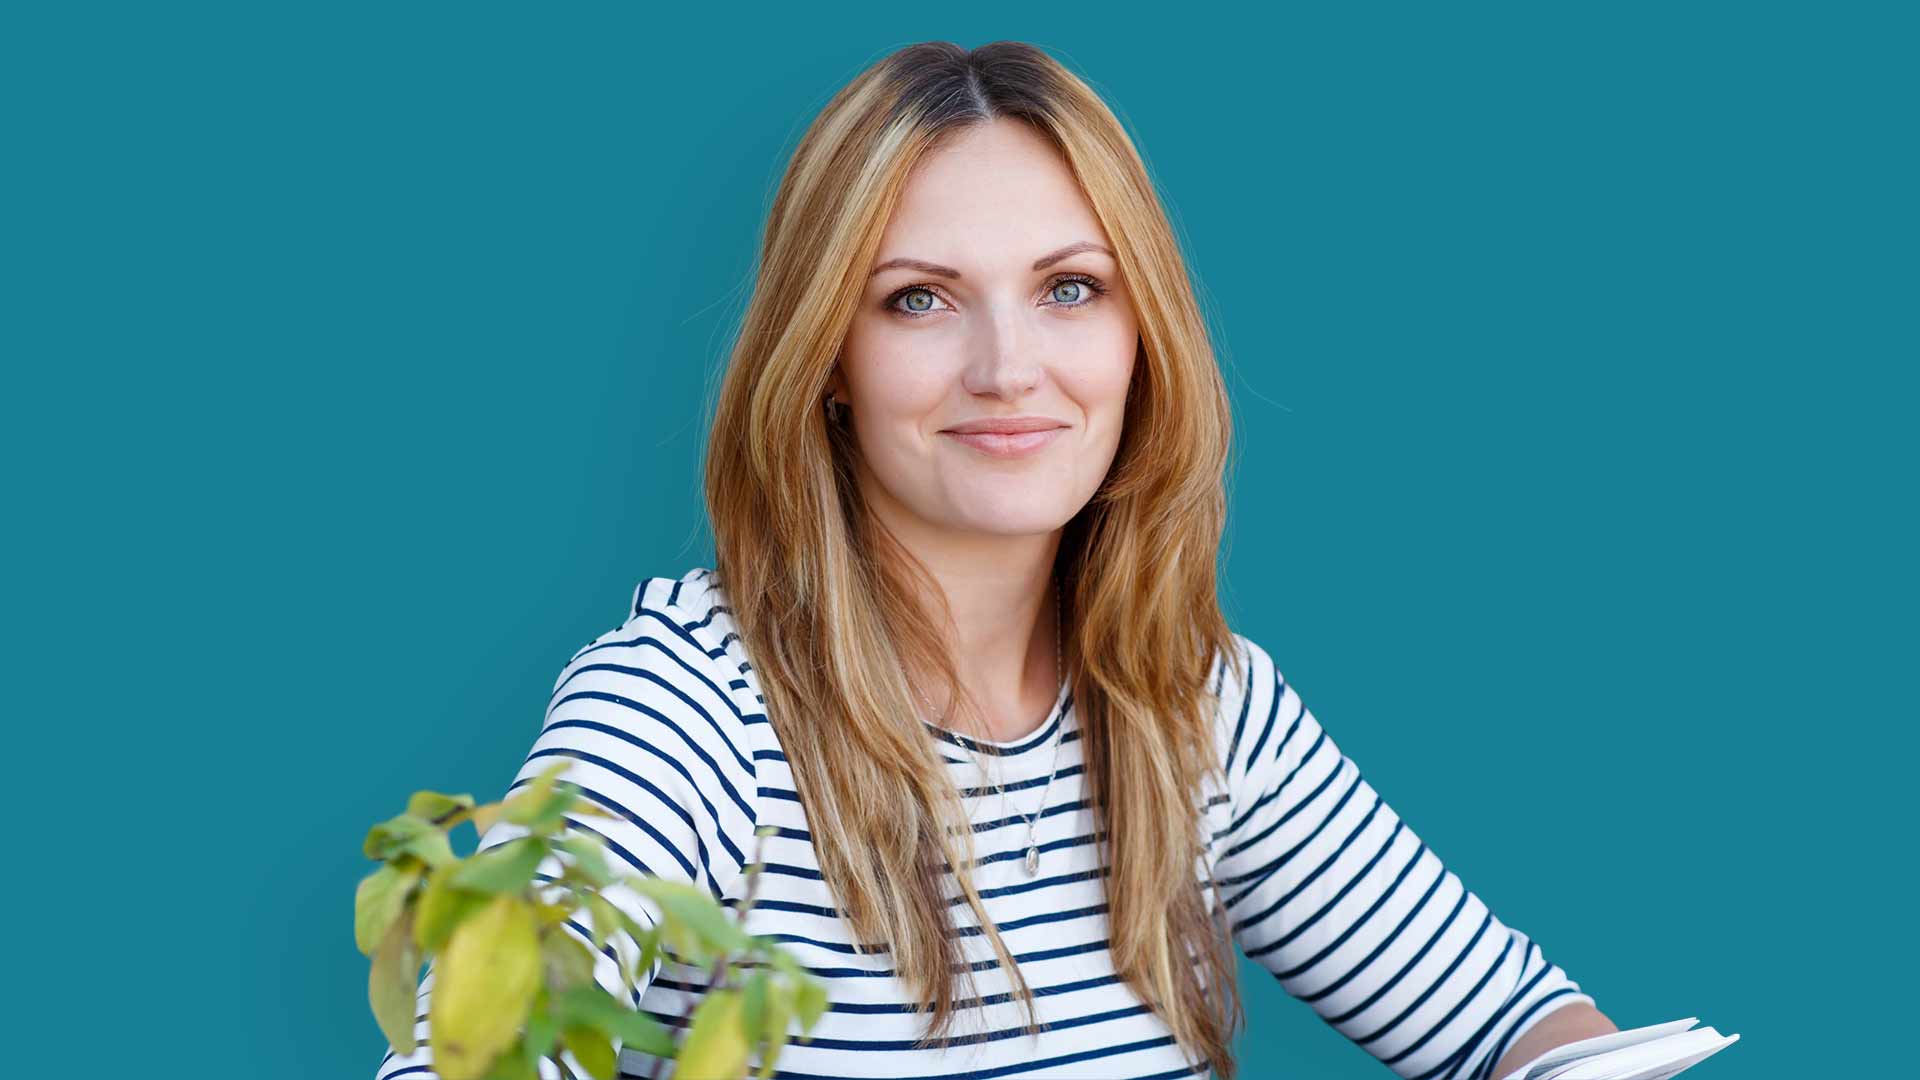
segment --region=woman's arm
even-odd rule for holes
[[[1331,1026],[1406,1080],[1503,1080],[1494,1068],[1528,1047],[1564,1042],[1588,1032],[1560,1035],[1559,1024],[1572,1024],[1579,1014],[1554,1015],[1593,1000],[1526,934],[1500,920],[1395,813],[1327,734],[1263,648],[1237,634],[1249,664],[1239,689],[1222,697],[1230,792],[1228,826],[1220,838],[1214,870],[1239,945],[1249,959],[1271,971],[1288,993],[1310,1005]],[[1465,709],[1448,687],[1435,687],[1431,717],[1441,721]]]
[[[1593,1006],[1585,1002],[1575,1001],[1550,1013],[1531,1028],[1505,1053],[1491,1073],[1496,1080],[1504,1080],[1508,1073],[1517,1069],[1553,1048],[1586,1038],[1617,1031],[1618,1027]]]

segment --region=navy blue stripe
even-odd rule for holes
[[[1323,729],[1314,743],[1289,772],[1283,780],[1271,790],[1264,793],[1232,822],[1232,828],[1236,833],[1266,804],[1279,797],[1286,785],[1293,777],[1314,755],[1322,744],[1328,740]],[[1295,717],[1288,731],[1275,751],[1272,760],[1277,761],[1284,760],[1284,750],[1304,720],[1307,711],[1302,701],[1300,711]]]
[[[583,728],[612,736],[646,751],[680,774],[706,810],[710,820],[719,821],[719,812],[711,800],[706,797],[706,786],[698,782],[677,756],[669,750],[654,745],[636,733],[616,726],[586,719],[568,719],[550,722],[545,730],[549,731],[564,728]],[[750,821],[756,818],[754,807],[743,798],[725,776],[715,766],[714,781]],[[689,747],[694,746],[684,731],[670,721],[662,718],[669,728],[677,733]]]
[[[1238,760],[1238,749],[1249,713],[1252,701],[1252,689],[1254,682],[1254,669],[1257,665],[1250,662],[1246,672],[1246,682],[1241,691],[1241,707],[1229,745],[1227,759],[1230,764]],[[1271,713],[1277,710],[1278,696],[1276,696],[1270,709],[1269,723],[1271,723]]]
[[[1232,907],[1256,890],[1259,884],[1283,867],[1298,853],[1314,841],[1361,786],[1362,774],[1355,768],[1353,781],[1332,808],[1323,814],[1311,833],[1292,847],[1277,854],[1264,864],[1250,871],[1223,879],[1222,884],[1235,885],[1251,881],[1250,885],[1233,899],[1228,906]],[[1339,775],[1348,762],[1343,756],[1318,787],[1304,799],[1289,809],[1277,820],[1261,831],[1255,839],[1264,839],[1283,825],[1292,817],[1308,808],[1314,798],[1326,790]],[[1252,842],[1252,838],[1228,849],[1228,855],[1237,854]]]
[[[1318,991],[1299,994],[1300,999],[1311,1005],[1338,991],[1382,956],[1417,919],[1448,876],[1445,867],[1437,865],[1435,877],[1420,898],[1389,934],[1347,972]],[[1270,950],[1263,947],[1259,952],[1263,954]],[[1285,973],[1276,973],[1276,977],[1285,977]],[[1420,858],[1416,852],[1415,863]]]
[[[1366,1036],[1355,1040],[1363,1044],[1376,1040],[1391,1031],[1407,1018],[1415,1014],[1426,1001],[1439,989],[1447,984],[1451,975],[1464,961],[1484,935],[1491,924],[1491,916],[1488,912],[1468,942],[1438,976],[1397,1015],[1380,1028]],[[1410,1047],[1401,1054],[1390,1060],[1397,1060],[1414,1048]],[[1466,999],[1462,998],[1460,1003],[1464,1004]]]
[[[1538,981],[1547,972],[1544,967],[1517,990],[1507,995],[1500,1006],[1488,1016],[1469,1038],[1463,1041],[1451,1056],[1415,1080],[1431,1080],[1443,1073],[1451,1077],[1469,1057],[1473,1049],[1481,1044],[1487,1036]],[[1530,942],[1521,962],[1523,974],[1538,946]]]
[[[1332,939],[1318,952],[1293,968],[1275,972],[1277,978],[1289,979],[1310,969],[1326,957],[1336,951],[1357,932],[1369,924],[1372,918],[1394,896],[1418,862],[1426,847],[1425,843],[1417,843],[1415,850],[1391,883],[1376,896],[1372,904],[1342,932]],[[1268,952],[1291,940],[1291,935],[1283,935],[1280,939],[1262,948]]]
[[[1382,1060],[1388,1064],[1392,1064],[1419,1050],[1449,1025],[1461,1011],[1478,999],[1480,992],[1500,968],[1512,950],[1514,939],[1510,936],[1497,957],[1469,992],[1459,997],[1454,1004],[1427,1032],[1396,1056]],[[1425,999],[1445,985],[1453,970],[1463,963],[1471,949],[1471,943],[1456,961],[1410,1009],[1417,1008]],[[1493,921],[1490,913],[1483,922],[1482,931]],[[1476,942],[1481,935],[1477,933],[1474,938]]]
[[[1382,998],[1397,986],[1398,982],[1417,966],[1442,938],[1453,922],[1464,908],[1471,893],[1463,890],[1450,912],[1428,939],[1396,972],[1375,988],[1374,992],[1346,1012],[1326,1018],[1329,1023],[1340,1024],[1357,1016]]]
[[[638,786],[655,794],[664,807],[687,819],[691,827],[691,818],[684,809],[649,781],[612,762],[573,748],[561,747],[536,751],[529,756],[529,760],[553,756],[567,757],[595,764],[621,775]],[[636,820],[637,826],[655,839],[662,849],[668,852],[683,869],[687,880],[695,880],[700,876],[694,862],[672,841],[652,825],[642,820]],[[702,856],[702,866],[705,867],[704,852],[696,852]]]
[[[1376,794],[1373,805],[1355,828],[1323,862],[1290,889],[1274,900],[1268,907],[1236,924],[1236,929],[1255,926],[1306,888],[1331,866],[1367,826],[1385,804]],[[1336,813],[1330,814],[1315,830],[1316,834],[1334,819],[1337,813],[1337,806]],[[1236,898],[1236,902],[1254,892],[1254,887],[1250,887],[1247,892]],[[1290,852],[1280,860],[1284,861],[1291,856]],[[1349,791],[1349,795],[1358,789],[1357,785]]]
[[[961,738],[946,729],[922,719],[923,726],[940,740],[957,747],[973,750],[989,756],[1011,756],[1023,753],[1048,742],[1061,724],[1072,705],[1073,695],[1069,688],[1049,715],[1049,721],[1023,740],[1007,746]],[[1078,738],[1078,730],[1061,737],[1062,744]]]
[[[1551,1002],[1578,992],[1570,987],[1560,987],[1539,998],[1507,1027],[1506,1033],[1495,1047],[1494,1051],[1485,1058],[1474,1074],[1476,1080],[1491,1080],[1494,1070],[1509,1048],[1510,1043],[1528,1020]],[[1540,973],[1529,983],[1530,987],[1547,974],[1549,968],[1543,967]]]
[[[708,724],[740,765],[740,770],[751,776],[757,773],[752,760],[741,753],[734,739],[709,712],[684,690],[659,673],[648,669],[615,664],[584,665],[576,671],[576,675],[592,670],[611,671],[648,681],[662,687],[682,701]],[[583,698],[609,700],[648,714],[664,718],[664,714],[635,700],[605,691],[578,691],[555,700],[548,711],[549,715],[566,702]],[[725,692],[714,686],[713,692],[725,699],[737,718],[745,719]],[[705,751],[696,747],[696,751],[705,756]]]

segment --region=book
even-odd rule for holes
[[[1688,1018],[1610,1033],[1554,1047],[1501,1079],[1506,1080],[1666,1080],[1740,1039],[1738,1034],[1722,1035],[1710,1026],[1690,1030],[1698,1018]]]

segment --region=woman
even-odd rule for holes
[[[693,882],[737,905],[760,825],[773,825],[747,929],[777,936],[830,987],[830,1011],[778,1059],[780,1076],[1234,1077],[1235,944],[1342,1033],[1404,1078],[1497,1078],[1551,1046],[1615,1029],[1527,936],[1502,924],[1406,827],[1338,750],[1262,647],[1227,628],[1214,598],[1229,407],[1174,235],[1125,131],[1090,88],[1034,47],[1002,41],[969,51],[941,42],[903,48],[860,75],[826,106],[795,153],[770,212],[756,289],[722,387],[706,465],[716,564],[639,582],[627,620],[579,651],[558,675],[546,721],[517,782],[566,757],[569,780],[622,818],[594,824],[632,871]],[[667,961],[650,971],[637,1005],[680,1026],[697,1002],[705,973]],[[382,1062],[379,1078],[430,1075],[431,1031],[420,1053]],[[627,1050],[622,1071],[646,1077],[653,1059]],[[482,839],[488,848],[519,833],[503,824]]]

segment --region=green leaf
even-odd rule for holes
[[[651,972],[660,952],[658,932],[652,931],[647,931],[640,937],[642,948],[637,964],[637,973],[643,977]]]
[[[474,912],[485,906],[488,900],[487,895],[457,888],[451,882],[451,870],[443,870],[432,873],[415,907],[415,942],[421,949],[433,952],[439,951],[457,925]]]
[[[746,978],[741,988],[742,998],[741,1017],[743,1026],[748,1033],[759,1034],[763,1029],[768,1003],[770,974],[762,968]]]
[[[507,821],[524,826],[537,835],[550,834],[565,822],[565,816],[575,803],[578,797],[570,786],[545,794],[538,798],[531,798],[532,792],[526,792],[507,801],[503,808],[502,817]]]
[[[751,948],[752,940],[723,907],[706,891],[690,884],[657,878],[636,878],[629,883],[634,890],[654,900],[661,908],[666,926],[680,928],[698,937],[708,953]]]
[[[596,964],[595,954],[566,928],[555,928],[542,935],[541,950],[548,983],[559,992],[575,987],[595,985],[594,972]]]
[[[603,842],[598,837],[587,835],[571,835],[558,838],[555,845],[572,858],[572,867],[580,877],[595,889],[604,889],[614,883],[614,876],[605,859]]]
[[[489,894],[519,891],[530,883],[549,850],[547,842],[539,837],[527,836],[508,841],[470,856],[452,870],[451,885],[470,891]]]
[[[402,1055],[413,1053],[417,1046],[414,1030],[421,955],[414,943],[410,912],[404,912],[390,926],[374,950],[369,979],[369,1001],[376,1020],[395,1052]]]
[[[803,1028],[810,1030],[826,1010],[828,1003],[828,996],[824,984],[810,976],[795,981],[795,1008],[801,1020]]]
[[[475,805],[472,795],[450,795],[424,790],[415,793],[410,799],[406,813],[430,822],[443,829],[449,829],[466,818]]]
[[[501,1053],[482,1080],[541,1080],[539,1075],[537,1061],[529,1062],[516,1045]]]
[[[566,810],[575,798],[576,789],[570,785],[559,790],[558,779],[572,764],[563,758],[530,781],[516,794],[502,801],[499,816],[504,820],[527,827],[537,834],[549,832],[560,823]]]
[[[604,1033],[590,1027],[579,1026],[562,1029],[561,1039],[566,1048],[586,1071],[597,1080],[616,1080],[617,1062],[614,1047]]]
[[[520,1046],[523,1058],[529,1065],[537,1070],[538,1062],[551,1054],[558,1036],[558,1029],[550,1010],[541,1008],[537,1004],[529,1018]]]
[[[457,861],[445,832],[423,819],[403,814],[371,827],[363,845],[364,852],[370,859],[391,860],[403,855],[413,855],[434,869]]]
[[[744,1075],[751,1046],[740,1022],[741,996],[736,989],[719,989],[708,992],[694,1011],[688,1035],[678,1052],[675,1076],[693,1078],[734,1078]]]
[[[660,1057],[671,1057],[674,1053],[674,1042],[669,1029],[651,1016],[629,1008],[595,984],[571,989],[555,995],[553,1008],[556,1020],[564,1025],[592,1027],[619,1041],[622,1046],[629,1047]]]
[[[595,952],[600,952],[605,948],[611,934],[617,931],[619,926],[619,917],[612,909],[612,904],[597,892],[588,891],[583,894],[589,918],[589,930]]]
[[[436,980],[429,1006],[435,1069],[443,1080],[481,1080],[498,1056],[515,1042],[540,987],[541,965],[540,949],[531,905],[521,897],[502,893],[455,927],[437,964]]]
[[[770,1078],[781,1051],[789,1040],[789,1021],[791,1017],[791,984],[784,981],[770,989],[766,1010],[758,1027],[748,1029],[766,1041],[766,1048],[757,1076],[762,1080]]]
[[[477,834],[483,837],[499,820],[503,804],[499,802],[494,802],[475,807],[468,815],[473,823]]]
[[[363,954],[371,956],[404,909],[412,889],[422,876],[423,868],[419,862],[410,859],[402,864],[386,864],[363,879],[356,888],[354,925],[356,945]]]

